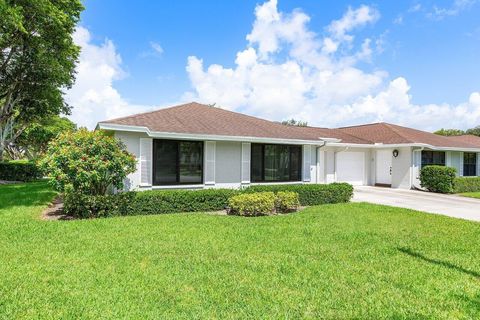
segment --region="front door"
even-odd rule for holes
[[[385,150],[376,150],[376,184],[381,185],[386,185],[391,186],[392,182],[392,150],[389,149]]]

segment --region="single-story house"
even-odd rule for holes
[[[138,158],[137,171],[128,177],[126,188],[132,190],[171,188],[233,188],[264,183],[319,183],[346,182],[356,185],[375,185],[407,189],[419,187],[419,169],[426,165],[443,165],[455,167],[459,176],[480,176],[480,138],[473,136],[445,137],[414,129],[386,123],[378,123],[331,129],[326,128],[290,126],[194,102],[186,104],[98,123],[97,128],[109,131],[126,145],[127,150]]]

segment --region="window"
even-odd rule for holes
[[[464,153],[464,161],[463,176],[476,176],[477,174],[477,154],[475,153]]]
[[[153,147],[153,185],[160,185],[193,184],[199,184],[203,183],[203,142],[182,141],[162,140],[154,140]]]
[[[252,144],[251,155],[251,178],[252,182],[276,182],[301,181],[302,156],[301,155],[302,150],[301,146],[280,145],[264,144]]]
[[[445,166],[445,152],[433,151],[422,151],[422,167],[430,165],[434,165]]]

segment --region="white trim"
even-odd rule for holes
[[[419,143],[401,144],[383,144],[379,143],[375,144],[357,144],[351,143],[333,142],[329,142],[326,146],[340,147],[363,148],[370,148],[377,149],[381,148],[410,147],[417,147],[426,148],[437,151],[457,151],[476,152],[480,152],[480,148],[471,148],[449,147],[437,147],[432,145]]]
[[[283,185],[287,184],[291,185],[304,184],[308,184],[307,182],[301,181],[288,181],[284,182],[259,182],[251,183],[252,186],[259,185]]]
[[[217,135],[204,134],[184,133],[160,132],[150,131],[149,128],[141,126],[134,126],[114,124],[104,123],[97,123],[97,129],[122,131],[139,132],[145,133],[152,138],[161,138],[185,140],[203,140],[226,141],[248,142],[265,143],[290,144],[297,144],[320,145],[325,141],[330,142],[337,142],[341,141],[341,139],[318,137],[318,141],[315,140],[290,139],[261,137],[239,136]]]
[[[205,188],[205,184],[199,184],[185,185],[179,184],[177,185],[155,185],[151,186],[152,191],[153,190],[168,189],[201,189]]]

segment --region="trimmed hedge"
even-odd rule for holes
[[[15,181],[20,181],[27,182],[36,180],[42,178],[42,173],[34,161],[28,161],[20,160],[17,161],[0,162],[0,180]]]
[[[347,183],[334,183],[330,184],[290,184],[280,185],[282,184],[274,185],[259,185],[248,187],[244,191],[248,193],[257,192],[272,192],[276,193],[284,191],[288,191],[297,193],[299,197],[300,205],[305,206],[339,203],[345,203],[350,201],[353,195],[353,186]]]
[[[229,199],[229,208],[230,206],[229,214],[239,215],[244,216],[250,216],[271,215],[275,214],[275,202],[276,198],[274,192],[261,192],[257,193],[248,193],[241,194],[234,196]]]
[[[64,209],[67,214],[80,218],[106,217],[110,216],[141,215],[190,212],[215,211],[225,209],[228,205],[229,198],[240,193],[240,190],[226,189],[204,189],[200,190],[160,190],[137,192],[124,192],[112,195],[85,195],[76,193],[69,191],[65,192],[64,203]]]
[[[136,215],[145,214],[159,214],[170,213],[193,212],[216,211],[225,209],[228,205],[229,198],[240,193],[240,190],[228,189],[203,189],[199,190],[160,190],[137,192],[135,199],[131,206],[132,214]]]
[[[421,186],[431,192],[442,193],[454,193],[454,182],[456,178],[456,169],[454,168],[442,166],[426,166],[421,169],[420,176]]]
[[[476,192],[480,192],[480,177],[456,177],[454,181],[454,192],[457,193]]]
[[[284,201],[283,207],[294,206],[295,200],[287,194],[293,192],[297,194],[300,205],[307,206],[334,203],[342,203],[350,201],[353,194],[353,187],[345,183],[335,183],[327,185],[261,185],[249,187],[243,190],[227,189],[174,190],[158,190],[138,192],[125,192],[114,195],[96,196],[78,194],[71,191],[65,191],[65,213],[81,218],[133,215],[143,215],[171,213],[217,211],[225,209],[229,204],[229,198],[241,194],[248,194],[256,192],[273,192]]]

